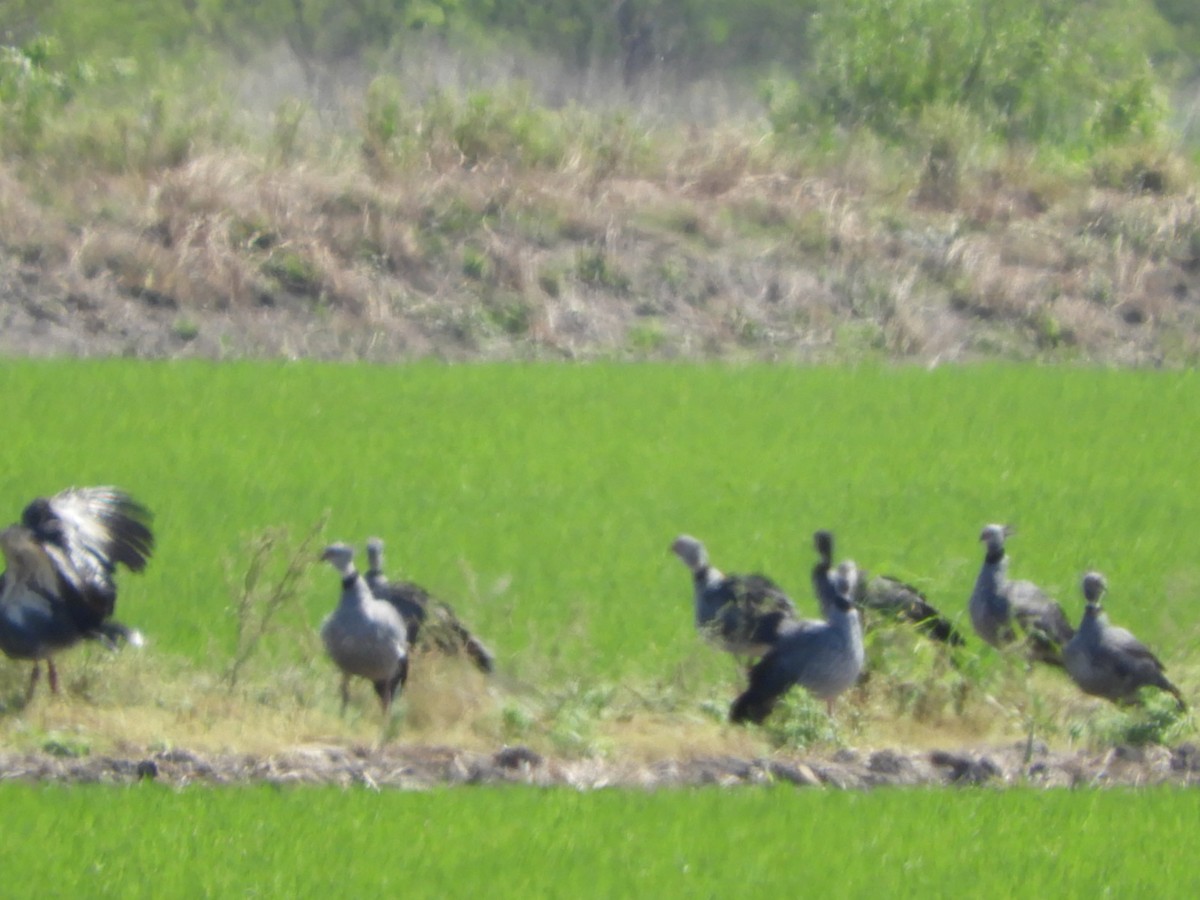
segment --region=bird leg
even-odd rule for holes
[[[40,661],[35,659],[32,666],[31,676],[27,690],[26,699],[26,703],[31,701],[35,691],[36,686],[40,678],[41,671],[40,668]]]
[[[350,701],[350,676],[344,673],[341,685],[341,695],[342,701],[340,714],[344,716],[348,705]]]
[[[380,700],[384,714],[388,714],[393,697],[393,680],[387,679],[375,683],[374,687]]]
[[[58,682],[58,677],[55,665],[51,658],[46,659],[48,675],[48,679],[51,691],[55,694],[59,693]]]
[[[385,715],[388,713],[395,698],[403,689],[408,674],[408,660],[406,656],[401,662],[400,670],[391,678],[374,683],[374,687],[380,699]]]

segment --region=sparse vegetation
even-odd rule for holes
[[[867,567],[914,572],[946,612],[960,613],[978,557],[971,532],[988,517],[1021,522],[1020,565],[1070,604],[1080,570],[1100,563],[1114,584],[1112,611],[1159,651],[1190,698],[1200,685],[1191,601],[1200,582],[1187,536],[1200,492],[1185,436],[1196,413],[1189,374],[1004,369],[874,370],[869,361],[1023,359],[1182,368],[1200,362],[1200,249],[1194,83],[1200,46],[1193,1],[914,2],[625,0],[617,4],[286,0],[107,4],[14,0],[0,36],[0,354],[369,360],[582,358],[852,361],[854,369],[677,366],[369,367],[0,363],[0,409],[8,428],[0,486],[11,516],[34,489],[108,480],[135,488],[159,514],[160,551],[145,578],[125,580],[120,614],[151,635],[144,653],[81,649],[64,662],[64,695],[24,704],[25,667],[0,666],[0,738],[83,778],[120,768],[115,756],[188,746],[225,754],[343,753],[342,782],[375,786],[359,761],[402,743],[541,750],[585,766],[758,757],[761,779],[786,778],[769,760],[810,747],[832,759],[856,746],[942,747],[1020,741],[1027,761],[1043,746],[1093,749],[1118,766],[1148,744],[1194,740],[1195,720],[1152,696],[1143,710],[1118,710],[974,645],[952,655],[902,630],[870,633],[870,677],[841,700],[835,721],[798,691],[763,728],[730,729],[726,705],[745,677],[691,634],[686,579],[654,549],[687,527],[736,565],[776,572],[803,603],[806,529],[829,524]],[[795,887],[795,847],[815,849],[802,864],[806,887],[840,895],[917,892],[1187,893],[1186,857],[1169,838],[1189,823],[1174,794],[672,792],[479,792],[365,798],[358,792],[62,791],[7,785],[4,802],[18,828],[5,856],[8,891],[97,895],[373,893],[716,894]],[[334,676],[312,632],[335,592],[302,579],[321,508],[337,537],[389,536],[403,571],[453,600],[500,651],[501,676],[490,682],[448,660],[421,658],[395,718],[382,724],[368,696],[338,717]],[[310,850],[334,844],[356,865],[330,868]],[[284,531],[309,534],[294,554],[273,556]],[[1166,754],[1195,777],[1194,746]],[[248,558],[231,590],[220,561]],[[948,853],[970,831],[984,850]]]
[[[231,577],[230,589],[234,599],[231,610],[235,628],[234,649],[232,658],[224,674],[224,679],[230,691],[236,689],[243,670],[255,655],[266,638],[279,636],[279,616],[298,603],[301,591],[305,586],[305,577],[315,562],[319,543],[329,516],[326,511],[292,549],[287,546],[288,536],[285,529],[268,529],[249,540],[247,565],[235,583]]]
[[[1168,131],[1162,97],[1195,48],[1186,29],[1161,28],[1152,4],[1044,5],[991,4],[981,17],[945,13],[946,2],[840,5],[751,3],[746,10],[698,13],[691,4],[625,0],[622,26],[613,10],[544,9],[523,23],[474,4],[430,5],[432,19],[408,4],[334,10],[323,2],[257,4],[253,16],[231,4],[141,9],[138,18],[63,1],[26,9],[0,60],[0,289],[12,314],[0,339],[2,352],[71,352],[156,355],[492,358],[658,356],[841,360],[860,354],[926,361],[1010,358],[1185,366],[1200,355],[1196,267],[1195,152]],[[584,63],[632,64],[621,26],[668,38],[677,79],[652,66],[632,75],[620,100],[587,95],[566,72]],[[670,104],[701,74],[746,91],[772,66],[776,76],[749,113]],[[471,74],[466,58],[504,59],[503,36],[535,46],[574,47],[575,60],[541,58],[518,74]],[[650,309],[670,339],[630,341]],[[925,40],[889,41],[900,12]],[[92,312],[87,318],[52,313],[61,293]],[[565,22],[590,22],[588,41],[564,40]],[[449,63],[465,71],[458,81],[433,76]]]

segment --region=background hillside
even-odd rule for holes
[[[1200,13],[1190,1],[951,0],[755,0],[731,7],[702,0],[516,3],[289,0],[92,3],[6,2],[0,52],[0,353],[25,355],[282,356],[386,360],[402,358],[733,358],[802,360],[1037,358],[1186,366],[1200,355],[1200,214],[1195,196],[1200,109]]]

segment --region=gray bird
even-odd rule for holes
[[[834,700],[857,681],[865,660],[861,623],[852,598],[859,575],[854,563],[846,560],[833,571],[826,549],[832,552],[832,535],[820,530],[813,538],[820,558],[812,571],[812,582],[825,619],[821,620],[791,620],[784,625],[774,646],[751,670],[749,687],[733,702],[729,719],[735,723],[764,721],[781,697],[794,685],[799,685],[827,703],[827,711],[832,715]]]
[[[1160,660],[1129,631],[1109,624],[1100,601],[1107,588],[1106,579],[1098,572],[1089,572],[1083,577],[1082,588],[1086,602],[1085,611],[1079,628],[1064,648],[1063,655],[1066,671],[1085,693],[1103,698],[1118,704],[1138,703],[1138,690],[1143,687],[1155,687],[1174,695],[1180,710],[1186,709],[1186,704],[1179,690],[1165,675],[1164,667]]]
[[[405,682],[408,670],[407,631],[401,614],[388,603],[375,598],[366,582],[356,569],[353,562],[354,550],[344,543],[335,543],[325,549],[320,559],[331,564],[340,574],[342,589],[338,606],[324,619],[320,632],[327,653],[343,674],[341,689],[343,713],[350,698],[349,687],[351,676],[363,677],[371,682],[386,714]]]
[[[702,636],[720,649],[735,655],[757,657],[767,652],[774,644],[785,625],[797,619],[795,606],[785,592],[768,577],[758,574],[744,575],[734,574],[726,575],[711,565],[704,545],[694,537],[682,534],[673,543],[670,548],[689,569],[693,576],[695,625]]]
[[[963,639],[951,623],[932,606],[918,589],[890,576],[869,576],[856,566],[852,597],[859,608],[875,610],[893,619],[902,619],[914,623],[918,630],[935,640],[954,645],[962,645]],[[824,564],[832,566],[833,536],[829,531],[818,531],[814,536],[814,547]],[[814,592],[820,597],[822,589],[814,580]]]
[[[31,698],[40,677],[40,662],[45,660],[51,691],[58,691],[58,677],[53,655],[83,640],[97,640],[112,650],[120,640],[140,647],[143,635],[112,619],[117,597],[115,570],[122,565],[134,572],[143,571],[154,548],[150,511],[116,487],[69,488],[51,497],[34,499],[23,511],[21,521],[0,531],[0,546],[6,561],[6,569],[0,576],[0,649],[10,658],[34,661],[26,698]]]
[[[383,571],[383,541],[375,536],[367,540],[367,548],[369,567],[365,577],[374,596],[392,605],[403,618],[407,629],[409,647],[434,648],[450,656],[464,651],[480,671],[489,674],[495,670],[494,654],[462,623],[449,605],[432,597],[423,587],[410,582],[390,582]]]
[[[933,640],[953,646],[962,646],[964,639],[955,626],[936,609],[919,589],[894,577],[885,575],[868,577],[860,571],[860,585],[855,598],[860,608],[865,611],[872,610],[889,619],[912,623],[918,632]],[[865,627],[872,627],[869,620]]]
[[[1025,651],[1031,660],[1062,667],[1062,649],[1075,633],[1060,606],[1033,583],[1028,581],[1009,581],[1007,577],[1008,561],[1004,541],[1013,531],[1006,525],[992,524],[984,527],[979,539],[986,544],[985,558],[969,602],[969,612],[973,627],[979,636],[990,645],[1001,649],[1017,640],[1019,628],[1025,639]]]

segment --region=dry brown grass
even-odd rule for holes
[[[830,148],[784,147],[748,120],[717,125],[642,126],[633,116],[539,109],[526,95],[499,93],[490,119],[473,119],[453,102],[402,108],[396,134],[351,113],[330,124],[302,115],[303,138],[230,139],[228,150],[200,141],[183,158],[121,169],[0,163],[1,301],[6,321],[0,352],[140,353],[144,355],[305,355],[342,358],[721,357],[819,361],[871,356],[929,363],[994,356],[1179,364],[1191,361],[1200,333],[1200,217],[1183,158],[1158,148],[1100,156],[1092,172],[1046,164],[1030,153],[987,146],[952,123],[932,122],[927,147],[904,152],[859,133]]]
[[[822,703],[794,690],[763,727],[734,727],[725,722],[726,709],[745,678],[726,660],[698,643],[694,659],[664,680],[582,684],[554,676],[554,664],[527,662],[519,680],[503,672],[488,679],[458,659],[418,654],[409,684],[390,719],[384,719],[368,684],[356,683],[348,712],[339,714],[338,677],[310,640],[295,663],[249,665],[235,690],[213,673],[155,654],[153,647],[115,654],[87,647],[60,660],[65,690],[57,696],[44,691],[26,706],[21,700],[29,667],[12,663],[0,667],[0,740],[12,750],[68,755],[134,754],[178,747],[213,753],[275,754],[304,746],[444,746],[487,753],[503,746],[525,746],[555,759],[599,759],[632,764],[719,757],[749,758],[806,751],[828,754],[844,748],[914,751],[998,747],[1030,742],[1059,750],[1101,750],[1151,733],[1174,744],[1196,734],[1193,718],[1161,720],[1169,698],[1149,712],[1119,710],[1102,701],[1083,697],[1060,671],[1028,671],[1018,660],[1005,660],[989,649],[972,648],[955,657],[904,630],[871,637],[872,675],[838,701],[832,721]],[[1193,696],[1200,674],[1190,669],[1171,672],[1186,694]]]

